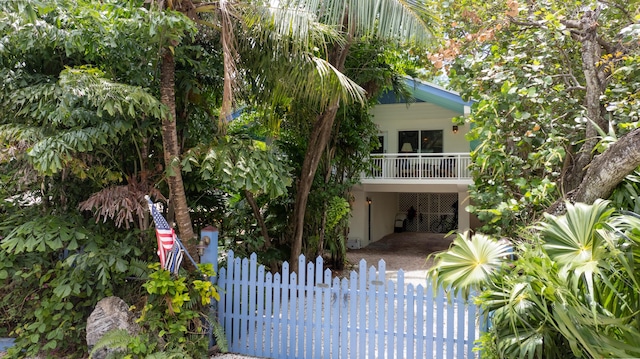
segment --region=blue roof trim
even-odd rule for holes
[[[447,90],[434,84],[410,78],[405,78],[405,84],[412,92],[416,102],[424,102],[433,103],[437,105],[459,113],[464,115],[464,107],[469,107],[472,105],[472,101],[464,101],[457,92]],[[407,102],[403,100],[397,101],[394,94],[392,92],[388,92],[381,96],[379,100],[380,104],[405,103]]]

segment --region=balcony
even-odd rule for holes
[[[371,175],[365,175],[362,179],[362,183],[405,183],[409,182],[414,183],[471,183],[471,173],[469,167],[471,160],[469,153],[439,153],[435,154],[429,153],[397,153],[393,154],[371,154],[372,170]]]

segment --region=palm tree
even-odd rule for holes
[[[290,6],[316,16],[326,25],[338,27],[343,38],[330,44],[326,55],[329,68],[340,73],[344,72],[344,63],[355,38],[368,36],[405,41],[415,40],[425,42],[429,40],[431,34],[428,13],[425,8],[414,2],[390,0],[376,2],[365,0],[353,0],[315,1],[289,1]],[[310,125],[312,129],[307,142],[307,150],[301,168],[301,173],[297,183],[292,221],[293,233],[290,262],[293,271],[297,271],[298,258],[302,251],[304,220],[308,198],[316,171],[329,141],[341,99],[335,96],[330,96]]]
[[[412,39],[423,42],[429,39],[428,14],[424,6],[412,1],[388,0],[373,2],[366,0],[339,0],[323,1],[301,0],[274,2],[268,3],[233,0],[223,0],[208,2],[193,0],[177,0],[170,2],[155,2],[161,11],[169,10],[181,12],[193,20],[211,26],[220,31],[224,66],[224,79],[222,105],[219,117],[221,125],[230,117],[234,96],[242,71],[238,71],[239,53],[237,48],[240,35],[237,31],[241,28],[254,30],[250,43],[254,45],[270,39],[279,45],[272,48],[278,52],[264,55],[272,60],[267,64],[269,71],[274,62],[284,61],[291,72],[284,84],[289,94],[313,98],[318,106],[319,114],[313,122],[306,155],[302,167],[302,174],[298,182],[293,216],[292,265],[297,271],[297,258],[301,252],[304,217],[310,188],[322,154],[328,142],[340,101],[364,101],[363,90],[342,74],[349,48],[355,36],[376,36],[407,41]],[[175,122],[175,60],[172,50],[181,36],[172,36],[167,42],[162,52],[161,75],[161,100],[168,110],[162,126],[165,163],[170,191],[170,201],[175,209],[176,221],[182,237],[187,240],[194,236],[185,195],[179,162],[180,154]],[[328,49],[323,55],[327,60],[313,54],[319,49]],[[238,22],[251,26],[237,27]]]
[[[489,331],[497,352],[493,354],[501,358],[637,357],[640,353],[636,343],[640,342],[640,282],[637,269],[640,258],[639,218],[635,215],[614,213],[606,201],[596,201],[593,205],[567,204],[567,214],[557,217],[548,215],[546,221],[534,227],[528,240],[516,246],[515,254],[518,259],[510,260],[495,240],[485,236],[474,236],[472,241],[457,239],[450,250],[435,256],[440,260],[431,270],[432,278],[441,285],[468,293],[471,288],[480,293],[478,299],[486,312],[491,313],[491,327]]]

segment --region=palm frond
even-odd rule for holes
[[[279,8],[295,9],[295,12],[273,11],[288,20],[289,26],[280,26],[284,30],[303,32],[304,27],[295,21],[304,20],[305,16],[295,13],[308,14],[307,17],[317,17],[321,22],[330,26],[341,27],[346,23],[348,31],[353,33],[357,36],[374,36],[382,38],[399,40],[405,42],[413,41],[425,44],[432,40],[431,30],[436,21],[434,17],[422,2],[413,0],[382,0],[378,1],[364,0],[293,0],[278,2]]]
[[[487,236],[480,234],[473,235],[470,240],[466,240],[466,234],[458,234],[450,249],[435,256],[436,264],[430,269],[429,274],[436,283],[452,289],[456,295],[460,290],[466,298],[472,289],[478,290],[487,285],[492,277],[504,263],[506,257],[512,250],[510,246],[505,243],[501,243]]]
[[[102,218],[105,223],[108,218],[114,220],[116,227],[129,229],[132,224],[138,224],[139,229],[141,226],[141,219],[145,217],[148,207],[144,198],[145,195],[150,195],[155,198],[164,198],[158,188],[154,188],[152,183],[145,182],[146,176],[142,176],[143,180],[141,181],[129,176],[127,185],[111,186],[91,195],[88,199],[79,204],[79,209],[93,211],[97,222]]]

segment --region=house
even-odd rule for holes
[[[347,245],[351,248],[363,247],[393,232],[406,231],[446,233],[453,229],[463,231],[470,228],[471,218],[465,208],[469,202],[468,186],[473,183],[469,169],[471,144],[464,138],[469,129],[469,125],[455,125],[451,119],[470,113],[471,102],[465,101],[456,93],[432,84],[412,79],[406,79],[407,86],[412,89],[415,102],[409,104],[397,102],[393,94],[386,94],[372,110],[373,120],[379,130],[380,148],[371,155],[371,173],[364,174],[359,185],[352,187],[352,214]]]

